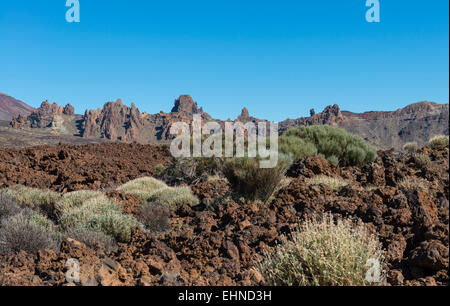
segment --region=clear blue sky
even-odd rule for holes
[[[80,0],[82,22],[69,24],[65,19],[65,0],[46,0],[32,1],[0,0],[0,90],[36,107],[45,99],[63,104],[72,103],[80,114],[87,108],[99,108],[106,102],[121,97],[128,106],[132,101],[144,112],[170,111],[176,96],[188,93],[215,118],[236,118],[243,106],[248,106],[251,115],[272,120],[278,120],[308,115],[311,107],[320,112],[326,105],[338,103],[343,109],[359,112],[370,110],[393,110],[423,99],[448,104],[449,96],[449,0],[381,0],[381,22],[368,24],[365,19],[365,0],[294,0],[290,1],[280,0],[163,0]]]

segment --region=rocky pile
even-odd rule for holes
[[[301,220],[327,212],[367,223],[378,233],[386,251],[388,283],[392,285],[448,285],[449,235],[449,147],[425,148],[420,152],[428,155],[433,163],[425,168],[416,164],[413,157],[391,151],[380,151],[376,162],[362,167],[336,168],[320,157],[309,157],[294,164],[288,173],[292,182],[277,193],[271,203],[238,203],[225,195],[231,193],[227,182],[205,182],[191,187],[202,203],[194,208],[184,205],[172,212],[170,218],[172,230],[161,234],[149,234],[135,228],[130,244],[120,244],[117,250],[109,254],[97,252],[72,239],[65,239],[59,252],[41,251],[37,254],[8,254],[0,257],[0,284],[13,285],[68,285],[65,276],[67,259],[74,258],[81,262],[81,285],[258,285],[263,283],[261,275],[253,269],[264,250],[271,250],[280,240],[281,236],[291,233]],[[99,187],[109,180],[126,181],[152,171],[144,160],[130,156],[147,149],[147,153],[138,157],[153,154],[152,160],[158,160],[161,153],[151,146],[102,145],[77,148],[43,148],[41,152],[24,150],[14,156],[23,160],[21,168],[12,168],[1,178],[4,185],[16,184],[24,174],[15,175],[14,171],[39,174],[43,178],[54,178],[56,169],[63,164],[77,176],[86,178],[72,186]],[[325,185],[308,185],[307,179],[319,175],[325,175],[347,181],[347,186],[334,191]],[[93,158],[101,152],[110,158],[112,151],[129,160],[121,163],[119,158],[101,162],[105,170],[89,169],[95,164],[81,158]],[[137,198],[114,192],[108,195],[122,201],[123,211],[130,214],[136,214]],[[36,180],[26,179],[21,183],[37,186],[45,185],[54,190],[71,189],[59,180],[39,184]],[[411,177],[422,182],[421,188],[408,188],[403,182]],[[97,174],[98,185],[85,179],[102,170],[102,175]],[[12,152],[1,151],[2,155],[12,160]]]
[[[74,146],[75,145],[41,146],[24,149],[18,151],[10,149],[0,150],[0,188],[18,184],[44,189],[50,189],[62,192],[68,192],[83,189],[105,189],[114,188],[134,178],[153,174],[155,166],[159,164],[167,164],[169,160],[169,155],[166,148],[132,143],[130,144],[106,144]]]

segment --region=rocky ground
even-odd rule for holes
[[[72,239],[63,240],[59,254],[52,251],[41,251],[37,254],[20,253],[0,256],[0,285],[65,285],[66,259],[75,258],[81,262],[81,284],[87,285],[262,285],[261,275],[252,269],[264,250],[270,250],[280,241],[280,237],[291,232],[302,219],[326,212],[365,222],[377,231],[385,249],[388,265],[387,277],[389,285],[448,285],[449,243],[449,146],[433,149],[426,147],[420,151],[430,156],[432,165],[420,168],[411,156],[390,151],[380,151],[375,163],[360,167],[336,168],[320,157],[309,157],[294,164],[288,172],[290,183],[279,190],[269,204],[253,203],[239,203],[226,195],[232,193],[226,181],[204,182],[191,187],[202,202],[196,207],[182,206],[170,216],[171,230],[164,234],[154,235],[135,229],[130,244],[120,244],[117,250],[110,254],[95,251]],[[108,189],[131,179],[152,174],[155,165],[169,163],[163,149],[151,146],[108,144],[104,145],[43,147],[20,150],[0,150],[0,188],[19,183],[28,186],[51,189],[62,192],[81,189]],[[327,175],[345,179],[349,184],[336,192],[324,185],[308,185],[305,180],[316,175]],[[135,196],[108,191],[109,196],[121,200],[124,213],[137,214],[139,199]],[[399,185],[402,180],[411,177],[422,180],[424,188],[409,191]]]

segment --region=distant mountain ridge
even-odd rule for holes
[[[174,136],[169,133],[171,124],[181,121],[190,124],[194,114],[199,114],[204,121],[215,121],[224,127],[225,121],[213,118],[207,113],[188,95],[181,95],[175,102],[170,113],[161,112],[156,114],[141,113],[133,102],[130,107],[124,104],[120,99],[115,102],[107,102],[102,109],[86,110],[84,115],[76,115],[72,106],[67,104],[64,108],[46,101],[36,110],[27,116],[21,115],[12,119],[11,126],[16,129],[29,128],[51,128],[58,133],[75,135],[88,139],[100,139],[123,142],[134,142],[156,144],[168,143]],[[311,116],[285,120],[279,123],[280,134],[291,127],[323,124],[341,127],[348,131],[359,135],[370,143],[381,149],[400,148],[405,142],[416,141],[421,145],[425,144],[432,136],[440,134],[449,135],[449,105],[425,101],[412,104],[395,111],[379,111],[360,113],[354,113],[347,111],[341,111],[338,105],[327,106],[322,112],[316,113],[312,108]],[[266,121],[250,116],[248,109],[244,108],[235,121],[246,122],[250,121],[255,122]]]
[[[24,115],[29,116],[35,109],[29,106],[23,102],[0,92],[0,120],[8,121],[15,117],[19,115]]]

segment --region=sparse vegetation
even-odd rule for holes
[[[0,219],[15,215],[19,213],[22,210],[18,203],[12,199],[7,195],[0,192]]]
[[[291,129],[285,132],[280,138],[280,152],[287,154],[292,154],[295,160],[312,155],[322,154],[326,159],[330,158],[333,163],[338,159],[340,165],[345,166],[360,165],[369,162],[373,162],[376,158],[376,150],[365,142],[362,138],[356,135],[348,133],[344,130],[340,128],[324,125],[317,125],[313,126],[303,126]]]
[[[417,167],[422,169],[426,169],[430,167],[432,163],[430,157],[426,154],[416,153],[418,154],[414,154],[413,157],[414,162]]]
[[[265,285],[276,286],[361,286],[384,283],[384,257],[380,242],[375,234],[370,233],[366,226],[353,224],[350,220],[340,219],[335,223],[331,214],[326,214],[321,221],[308,220],[299,227],[298,231],[293,234],[290,240],[285,237],[273,253],[266,253],[264,260],[260,263],[258,268],[265,280]],[[375,268],[371,274],[370,268]]]
[[[223,168],[223,173],[231,185],[234,191],[251,201],[258,200],[266,202],[274,192],[284,177],[287,166],[285,163],[280,161],[274,168],[260,168],[258,159],[254,158],[236,158],[225,161]]]
[[[408,152],[412,154],[413,153],[417,152],[417,151],[419,148],[418,144],[416,143],[418,142],[410,142],[406,143],[403,147],[403,150]]]
[[[340,178],[331,177],[322,175],[321,175],[310,178],[305,181],[309,185],[322,185],[322,184],[327,186],[331,189],[335,191],[336,191],[345,186],[349,184],[344,180]]]
[[[61,196],[57,193],[52,191],[46,190],[42,190],[28,187],[20,185],[16,185],[2,190],[0,192],[8,196],[17,202],[21,205],[26,206],[32,209],[39,210],[47,214],[51,212],[55,203],[59,200]]]
[[[89,220],[83,227],[83,228],[97,232],[101,232],[107,235],[114,237],[117,241],[122,242],[126,242],[130,240],[131,236],[131,231],[133,227],[139,227],[144,229],[143,225],[136,220],[132,216],[116,213],[108,213],[100,215],[96,215]]]
[[[436,148],[436,147],[447,146],[449,145],[449,136],[443,135],[439,135],[430,139],[429,143],[431,147]]]
[[[117,249],[117,245],[115,240],[110,236],[106,235],[101,232],[97,232],[81,228],[70,229],[65,235],[66,236],[81,242],[85,244],[89,247],[97,251],[100,250],[104,251],[105,253],[109,253]]]
[[[185,186],[179,187],[168,187],[160,189],[156,191],[150,196],[149,200],[155,202],[156,202],[160,205],[164,206],[171,210],[177,209],[180,205],[185,204],[191,206],[195,206],[199,204],[198,198],[193,195],[191,189]]]
[[[96,191],[92,191],[82,190],[68,193],[63,196],[55,205],[55,207],[59,214],[62,214],[70,211],[75,208],[82,206],[84,202],[93,198],[106,198],[102,192]]]
[[[158,233],[160,232],[164,232],[170,229],[169,216],[170,218],[170,212],[168,208],[153,202],[150,202],[142,205],[140,213],[140,220],[146,227],[150,232],[154,232]]]
[[[220,174],[221,170],[221,159],[217,158],[200,158],[174,158],[171,165],[164,170],[157,176],[171,186],[184,184],[191,185],[207,180],[208,177]]]
[[[426,182],[420,179],[412,177],[406,177],[399,181],[398,184],[399,187],[406,191],[412,191],[420,189],[427,189],[427,187]]]
[[[144,177],[140,178],[130,181],[116,189],[124,193],[137,195],[141,199],[141,203],[146,203],[154,192],[160,189],[167,188],[167,185],[163,182],[152,177]]]
[[[17,252],[22,250],[34,255],[38,250],[48,249],[57,251],[58,243],[54,234],[43,227],[42,225],[30,220],[30,216],[21,213],[14,216],[3,219],[0,226],[0,252],[2,253]]]

